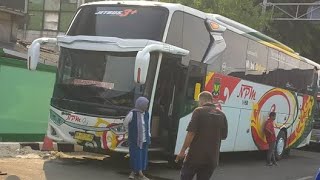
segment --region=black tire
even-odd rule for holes
[[[275,156],[277,161],[278,159],[278,161],[282,159],[285,155],[287,150],[286,149],[286,140],[287,142],[286,132],[283,130],[281,130],[278,135],[277,138],[275,149]]]
[[[289,148],[285,150],[284,158],[285,157],[289,157],[290,156],[291,148],[290,150]]]

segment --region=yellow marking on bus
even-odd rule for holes
[[[200,83],[196,83],[195,86],[194,96],[194,100],[197,101],[199,100],[199,96],[201,89],[201,84]]]
[[[212,78],[214,74],[214,72],[209,72],[206,77],[206,80],[205,85],[209,84],[208,83]]]
[[[101,124],[103,124],[107,126],[110,124],[110,123],[105,120],[104,120],[101,118],[97,118],[97,121],[95,125],[93,126],[96,127],[100,127]],[[102,136],[103,134],[103,132],[96,132],[97,137],[98,136]]]
[[[287,50],[286,49],[288,48],[283,49],[285,48],[280,48],[282,47],[284,47],[280,45],[275,43],[271,43],[264,41],[258,41],[262,44],[275,49],[288,55],[292,57],[298,59],[296,60],[301,60],[300,56],[294,53]]]

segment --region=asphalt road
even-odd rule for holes
[[[34,159],[4,158],[0,160],[0,170],[8,173],[8,176],[0,176],[0,179],[16,180],[20,179],[23,180],[73,180],[83,180],[87,179],[94,180],[118,180],[127,179],[129,172],[127,161],[102,160],[84,159],[56,159],[52,160]],[[291,156],[280,161],[278,166],[269,167],[265,166],[264,154],[260,153],[222,153],[220,165],[216,170],[212,179],[217,180],[304,180],[312,180],[320,167],[320,152],[313,152],[298,150],[292,150]],[[179,171],[171,168],[164,164],[151,164],[147,175],[154,180],[172,180],[179,179]]]

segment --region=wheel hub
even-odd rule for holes
[[[281,137],[278,141],[277,146],[277,153],[279,156],[282,155],[284,149],[285,143],[284,139],[282,138]]]

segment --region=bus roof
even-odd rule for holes
[[[196,9],[185,6],[181,4],[175,3],[169,3],[153,1],[100,1],[96,2],[92,2],[84,4],[81,6],[96,5],[113,5],[117,4],[128,5],[149,6],[158,6],[167,8],[172,14],[175,11],[181,11],[189,13],[193,15],[204,19],[208,18],[208,17],[207,13],[205,13]]]
[[[258,42],[262,44],[280,51],[286,54],[299,60],[301,60],[313,66],[317,67],[318,70],[320,70],[320,64],[317,63],[309,59],[299,55],[299,53],[295,52],[293,49],[282,43],[258,31],[254,29],[235,21],[220,15],[216,14],[207,14],[212,17],[210,19],[214,18],[212,19],[218,23],[220,23],[226,27],[230,30],[236,33],[240,34]]]
[[[230,30],[242,35],[259,42],[269,47],[271,47],[278,50],[283,52],[295,58],[300,59],[300,58],[299,54],[294,51],[293,49],[282,43],[258,31],[254,29],[235,21],[223,16],[216,14],[209,14],[213,19],[219,23],[220,23],[225,26]]]
[[[256,30],[240,23],[223,16],[216,14],[205,13],[196,9],[190,7],[175,3],[169,3],[154,1],[98,1],[96,2],[92,2],[83,4],[82,6],[99,5],[113,5],[118,4],[127,5],[150,6],[158,6],[167,8],[171,13],[178,11],[182,11],[204,19],[208,19],[213,20],[223,25],[228,29],[251,39],[271,48],[278,50],[286,54],[299,60],[303,60],[314,66],[318,67],[320,70],[320,65],[310,60],[305,60],[308,59],[301,56],[291,48],[284,44]]]
[[[91,2],[83,4],[82,6],[89,5],[101,5],[118,4],[124,4],[131,5],[148,6],[170,6],[177,5],[179,4],[168,3],[153,1],[97,1],[95,2]]]
[[[301,58],[305,59],[303,60],[314,66],[319,70],[320,70],[320,64],[317,63],[307,58],[303,57]]]
[[[254,29],[240,23],[223,16],[216,14],[209,14],[212,15],[214,19],[220,21],[224,23],[228,26],[235,28],[242,33],[246,33],[251,35],[259,39],[267,41],[275,44],[288,51],[293,53],[294,51],[294,50],[282,43]]]

